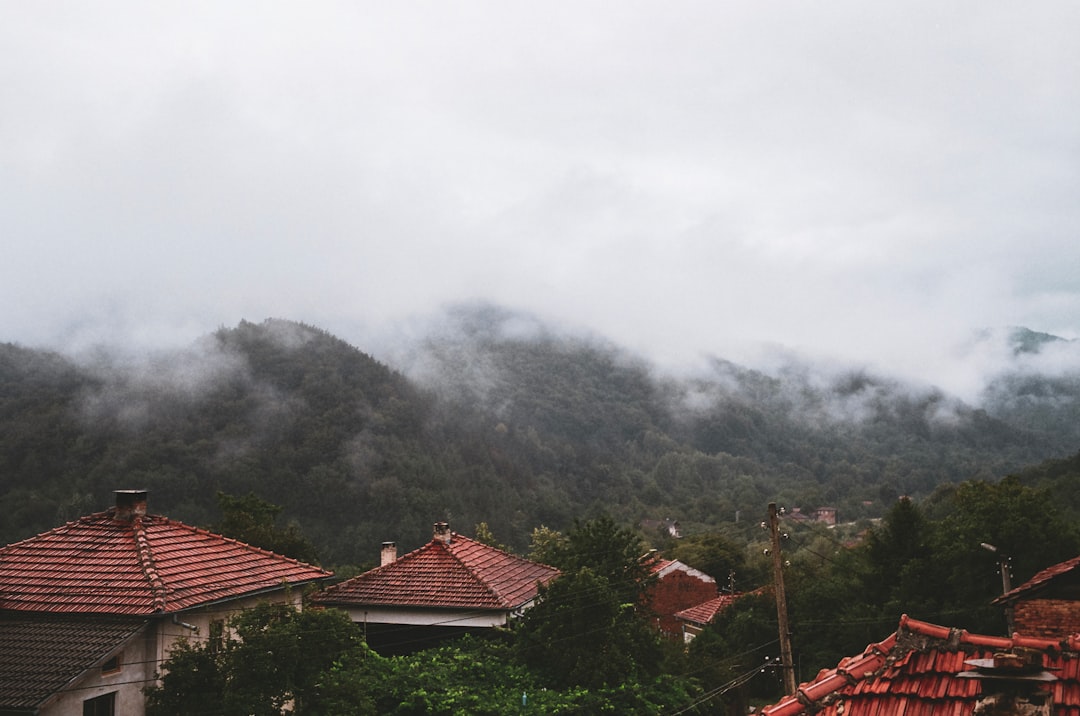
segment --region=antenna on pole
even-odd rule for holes
[[[796,691],[795,677],[788,620],[786,596],[783,577],[783,561],[781,550],[779,527],[779,516],[776,503],[769,503],[768,508],[774,583],[774,588],[777,610],[779,638],[781,657],[781,667],[785,692],[788,695],[794,695]]]

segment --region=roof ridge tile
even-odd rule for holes
[[[153,549],[147,536],[142,516],[135,516],[132,521],[137,556],[143,572],[149,582],[153,599],[154,610],[158,612],[164,612],[166,608],[166,586],[154,563]]]
[[[450,544],[442,543],[444,548],[453,558],[459,562],[462,566],[477,583],[491,595],[497,604],[504,607],[507,606],[508,600],[500,592],[495,589],[494,585],[482,576],[453,549]],[[491,546],[469,538],[452,531],[451,536],[451,542],[455,538],[464,539],[475,545],[480,545],[499,552],[504,555],[514,557],[508,553]]]

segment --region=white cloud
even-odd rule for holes
[[[21,3],[0,8],[0,223],[6,236],[0,271],[0,340],[77,345],[108,339],[179,343],[242,318],[292,317],[332,328],[381,325],[465,299],[490,299],[598,331],[664,360],[687,361],[705,350],[737,358],[766,342],[873,364],[965,387],[953,346],[980,327],[1018,324],[1075,337],[1080,331],[1080,205],[1080,170],[1078,6],[1062,1],[1023,7],[931,3],[738,6],[700,2],[545,5],[493,3]]]

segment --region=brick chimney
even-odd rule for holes
[[[380,566],[385,566],[393,562],[397,559],[397,547],[395,542],[390,541],[388,542],[383,542],[381,548],[381,555]]]
[[[130,523],[135,517],[145,516],[147,512],[147,490],[114,490],[115,503],[114,520]]]
[[[451,532],[449,523],[444,521],[445,522],[438,522],[434,523],[434,530],[433,538],[446,544],[449,544],[451,540]]]

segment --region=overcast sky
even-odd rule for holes
[[[1080,329],[1080,2],[590,2],[41,2],[0,4],[0,340],[36,346],[84,346],[98,341],[177,345],[239,319],[294,318],[326,328],[363,347],[364,336],[457,302],[482,299],[597,332],[661,361],[689,360],[705,351],[738,359],[762,343],[907,371],[946,374],[959,346],[980,328],[1018,324],[1074,339]]]

